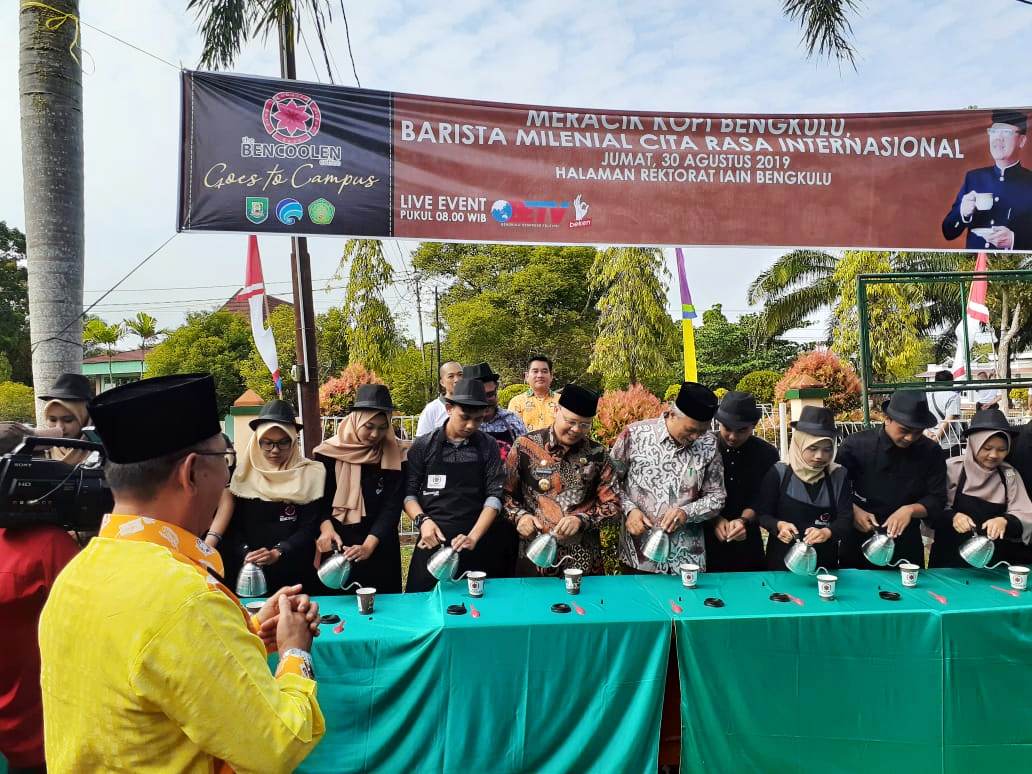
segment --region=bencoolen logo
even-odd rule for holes
[[[279,221],[285,225],[293,225],[303,218],[304,210],[302,206],[298,200],[291,198],[280,200],[276,207],[276,216]]]
[[[309,217],[313,224],[320,225],[326,225],[332,222],[335,212],[335,206],[325,198],[320,198],[308,204],[308,211]]]
[[[245,202],[245,217],[252,223],[257,224],[261,224],[267,219],[269,212],[269,199],[266,197],[246,197]]]
[[[296,92],[278,92],[265,101],[262,116],[263,125],[268,134],[278,142],[289,144],[297,144],[309,141],[318,133],[321,123],[321,113],[316,102],[306,95]]]

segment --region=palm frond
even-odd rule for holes
[[[809,285],[794,290],[767,302],[759,315],[757,324],[766,336],[772,337],[779,335],[783,332],[802,325],[809,316],[834,303],[838,293],[838,286],[830,275],[819,279]]]
[[[250,38],[253,13],[249,0],[189,0],[186,10],[195,12],[203,41],[203,47],[200,59],[200,66],[215,70],[231,67],[242,46]]]
[[[824,251],[806,250],[796,250],[782,256],[751,283],[747,291],[748,302],[752,305],[775,300],[796,288],[831,276],[839,259]]]
[[[855,50],[850,39],[853,35],[849,16],[858,12],[861,4],[858,0],[783,0],[783,12],[790,20],[799,22],[803,32],[803,40],[809,57],[816,55],[836,59],[840,64],[844,62],[855,68]]]

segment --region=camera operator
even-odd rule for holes
[[[40,688],[40,655],[37,634],[39,616],[57,575],[78,551],[77,543],[57,524],[37,524],[31,526],[0,528],[0,618],[3,622],[4,656],[0,661],[0,752],[9,763],[11,772],[44,772],[43,715]],[[32,429],[16,423],[2,423],[0,427],[0,454],[6,454],[20,444]]]
[[[39,396],[39,400],[45,402],[43,414],[46,427],[60,432],[62,437],[72,439],[84,439],[83,430],[90,422],[88,404],[94,397],[91,382],[83,375],[71,373],[64,373],[59,376],[48,393]],[[75,465],[86,460],[90,454],[88,450],[54,447],[48,450],[50,458],[71,465]]]

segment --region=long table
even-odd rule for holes
[[[372,616],[359,616],[352,597],[321,598],[323,612],[340,614],[346,622],[341,635],[324,626],[313,653],[328,734],[300,768],[302,772],[401,770],[436,772],[642,772],[655,770],[668,654],[675,647],[681,696],[681,771],[860,772],[889,766],[910,773],[1032,769],[1032,593],[1015,598],[991,586],[1008,587],[1006,575],[998,571],[945,570],[922,572],[917,589],[903,588],[897,571],[840,571],[836,600],[820,601],[814,580],[783,573],[702,574],[698,590],[684,589],[676,577],[633,576],[585,578],[580,596],[568,596],[557,579],[489,579],[483,599],[469,599],[465,584],[444,584],[428,594],[380,595]],[[445,608],[459,602],[480,614],[449,615]],[[557,601],[579,606],[582,612],[553,613]],[[771,601],[773,591],[791,594],[799,603]],[[900,601],[882,600],[879,590],[899,591]],[[705,606],[709,597],[722,599],[724,607]]]

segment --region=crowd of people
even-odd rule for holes
[[[480,570],[495,578],[554,574],[573,566],[588,575],[605,573],[600,532],[607,524],[618,528],[617,556],[623,573],[674,573],[687,561],[711,572],[785,570],[784,557],[794,540],[814,546],[820,566],[871,568],[860,546],[879,530],[895,539],[894,559],[926,566],[926,544],[931,538],[930,567],[961,566],[959,547],[968,534],[983,531],[1006,561],[1032,563],[1032,426],[1017,431],[995,405],[982,406],[966,429],[960,454],[935,433],[955,417],[917,391],[898,391],[884,404],[884,425],[841,438],[830,410],[808,405],[793,422],[786,457],[754,433],[762,414],[752,394],[730,391],[721,400],[704,385],[685,381],[659,417],[631,423],[609,449],[591,437],[600,395],[574,382],[552,390],[552,362],[537,354],[526,365],[527,389],[502,409],[498,404],[499,375],[488,364],[440,366],[441,395],[423,410],[415,440],[402,439],[391,424],[395,408],[386,385],[364,385],[335,433],[305,458],[293,408],[279,399],[267,403],[251,424],[252,436],[237,450],[221,432],[212,377],[197,375],[144,380],[93,396],[84,377],[67,374],[42,398],[47,424],[64,438],[95,437],[102,440],[115,507],[83,550],[60,528],[0,529],[0,572],[19,579],[2,593],[10,658],[0,663],[0,752],[18,769],[39,770],[45,756],[51,772],[105,769],[208,771],[224,762],[237,769],[264,769],[271,760],[294,766],[325,730],[315,694],[310,648],[318,629],[316,595],[347,593],[321,585],[316,569],[336,551],[352,562],[351,580],[384,593],[427,591],[436,584],[427,562],[442,544],[459,551],[459,571]],[[257,614],[246,612],[232,591],[244,564],[260,566],[272,593]],[[528,543],[543,532],[557,537],[560,568],[541,568],[527,558]],[[419,532],[403,587],[399,525],[404,512]],[[659,562],[645,553],[646,537],[657,529],[669,534],[670,554]],[[52,458],[74,465],[87,459],[80,449],[52,449]],[[275,675],[265,665],[272,650],[281,656]],[[224,659],[198,643],[219,643]],[[262,727],[261,739],[245,732],[246,727]]]

